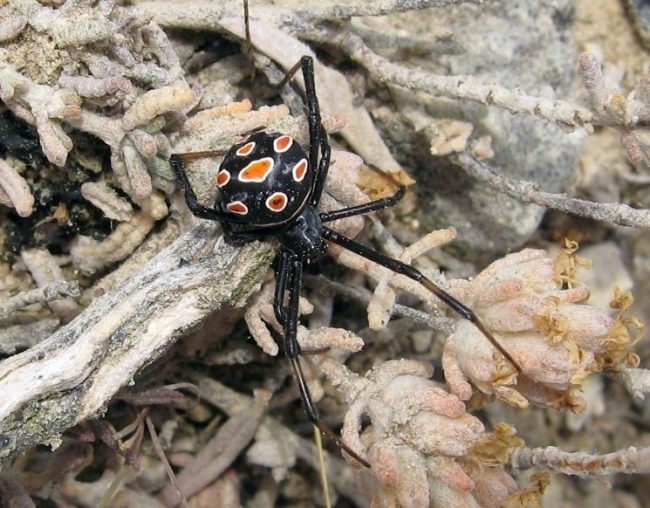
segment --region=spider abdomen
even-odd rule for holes
[[[297,216],[305,207],[311,188],[313,176],[309,166],[308,157],[300,145],[290,136],[278,133],[259,132],[252,135],[243,142],[235,145],[227,152],[219,168],[217,183],[221,191],[221,198],[218,205],[222,211],[245,219],[248,224],[260,226],[281,224]]]

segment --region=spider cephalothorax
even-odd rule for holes
[[[301,287],[303,265],[324,253],[326,242],[331,242],[418,282],[478,328],[493,345],[502,354],[519,370],[515,361],[483,325],[474,312],[443,290],[414,267],[375,251],[328,228],[324,224],[334,220],[375,211],[395,205],[403,196],[404,187],[396,182],[397,191],[393,196],[330,212],[317,212],[330,161],[330,149],[327,135],[321,123],[320,111],[315,89],[312,57],[305,56],[287,74],[283,83],[287,82],[295,72],[302,69],[305,86],[305,100],[308,110],[310,142],[308,155],[292,137],[277,133],[258,132],[229,149],[216,175],[216,181],[222,195],[213,208],[199,204],[186,173],[186,164],[196,159],[221,155],[218,151],[196,152],[172,155],[170,160],[184,189],[187,205],[196,216],[221,222],[228,237],[236,243],[272,237],[279,240],[281,248],[277,265],[274,310],[278,321],[284,328],[284,350],[291,364],[308,417],[316,426],[335,440],[338,445],[364,465],[369,466],[366,460],[352,450],[326,425],[321,421],[306,384],[299,359],[300,349],[297,339],[299,312],[298,304]]]

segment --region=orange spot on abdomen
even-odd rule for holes
[[[230,179],[230,173],[226,170],[221,170],[218,174],[216,179],[218,187],[222,187],[228,183]]]
[[[248,212],[248,208],[243,202],[239,201],[235,201],[227,204],[226,207],[230,212],[236,213],[242,215],[246,215]]]
[[[294,180],[298,182],[303,180],[307,171],[308,164],[306,159],[303,159],[297,163],[294,167],[292,171]]]
[[[275,192],[266,200],[266,204],[269,209],[275,212],[279,212],[283,210],[287,206],[288,200],[287,195],[281,192]]]
[[[267,157],[262,159],[256,160],[248,164],[239,174],[238,179],[243,182],[251,181],[252,182],[263,182],[267,177],[271,171],[274,163],[272,158]]]
[[[255,142],[250,142],[248,143],[247,143],[241,147],[236,151],[236,154],[240,156],[246,156],[250,154],[253,150],[255,146]]]
[[[291,145],[293,141],[291,137],[287,135],[284,135],[274,140],[274,150],[280,153],[285,152]]]

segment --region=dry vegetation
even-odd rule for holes
[[[241,1],[12,0],[0,3],[0,498],[1,506],[248,506],[323,506],[317,448],[277,342],[281,329],[272,311],[274,243],[232,245],[224,240],[219,224],[197,220],[188,212],[169,163],[170,153],[226,149],[256,128],[283,132],[308,145],[307,125],[299,95],[274,86],[303,54],[315,57],[317,90],[334,153],[322,206],[325,210],[362,203],[392,190],[367,166],[374,166],[410,185],[401,205],[376,216],[341,220],[336,229],[418,268],[475,311],[523,369],[518,374],[473,325],[459,318],[421,286],[335,246],[304,282],[299,335],[307,378],[323,417],[372,468],[366,471],[326,441],[330,495],[335,506],[643,506],[650,493],[642,475],[650,473],[649,346],[643,340],[643,321],[650,313],[650,84],[643,2],[609,0],[541,2],[423,0],[359,2],[342,0],[253,2],[250,7],[250,39],[247,43]],[[192,163],[189,175],[202,203],[215,201],[217,159]]]

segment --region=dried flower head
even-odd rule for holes
[[[350,407],[344,419],[342,436],[346,443],[362,456],[368,457],[381,488],[373,502],[375,506],[394,506],[429,507],[433,498],[443,506],[477,505],[473,490],[477,484],[470,474],[484,467],[492,470],[492,487],[482,486],[483,492],[492,495],[494,506],[517,490],[516,482],[503,470],[503,463],[487,462],[480,464],[478,446],[488,439],[481,421],[466,412],[464,403],[436,383],[428,379],[434,372],[430,365],[408,360],[387,361],[361,377],[330,358],[322,355],[317,360],[322,371],[337,388],[344,393]],[[505,448],[519,446],[522,441],[510,438],[501,440],[502,455],[509,456]],[[371,424],[360,434],[362,415],[368,415]]]
[[[584,408],[584,401],[576,394],[589,374],[604,369],[615,370],[628,356],[628,348],[636,342],[641,325],[636,319],[623,316],[631,304],[631,295],[617,295],[612,306],[621,310],[613,319],[607,312],[584,302],[589,296],[589,290],[576,282],[576,268],[588,262],[574,255],[577,245],[567,242],[567,248],[554,260],[545,251],[528,249],[507,256],[493,263],[466,286],[463,298],[476,312],[485,324],[514,358],[522,370],[521,375],[495,351],[474,326],[467,322],[460,322],[455,332],[447,340],[443,354],[443,367],[452,392],[467,401],[472,394],[471,382],[481,393],[495,396],[517,407],[526,407],[530,404],[555,408],[568,407],[577,413]]]

